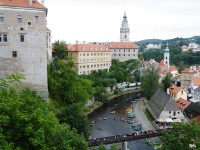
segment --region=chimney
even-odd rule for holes
[[[33,0],[29,0],[29,5],[32,6],[33,2]]]
[[[167,90],[167,94],[170,94],[169,89],[168,87]]]

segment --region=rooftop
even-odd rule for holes
[[[188,101],[182,98],[180,98],[176,101],[176,105],[182,110],[183,110],[188,106],[189,106],[191,102]]]
[[[68,44],[68,51],[73,52],[71,51],[78,52],[107,52],[105,51],[110,52],[112,51],[105,45],[91,44]]]
[[[171,85],[173,86],[169,87],[169,91],[176,94],[180,92],[182,90],[184,90],[180,87],[175,86],[177,85]]]
[[[29,0],[0,0],[0,6],[5,6],[16,7],[31,8],[44,9],[48,9],[36,0],[32,0],[32,5],[29,4]]]
[[[135,49],[139,47],[133,42],[108,42],[107,44],[109,48],[135,48]]]

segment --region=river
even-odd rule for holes
[[[138,93],[130,93],[132,94],[128,94],[115,98],[107,104],[98,109],[89,115],[88,116],[88,117],[91,122],[93,121],[97,122],[93,125],[95,126],[90,127],[91,131],[91,137],[94,138],[110,136],[115,135],[132,133],[133,129],[131,128],[131,124],[130,124],[121,120],[128,116],[128,111],[133,110],[137,102],[132,102],[135,101],[133,100],[142,96]],[[145,144],[145,140],[136,140],[138,141],[134,141],[128,142],[128,149],[131,150],[152,150],[152,148]],[[135,121],[137,121],[137,118],[135,118]],[[111,112],[116,112],[112,114],[111,113]]]

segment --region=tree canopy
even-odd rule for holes
[[[59,124],[59,122],[55,115],[47,103],[36,92],[32,91],[28,87],[20,90],[17,86],[17,80],[15,80],[16,76],[12,76],[12,78],[6,79],[0,79],[0,141],[0,149],[25,149],[59,149],[63,150],[68,149],[87,149],[87,146],[85,142],[84,137],[78,134],[75,129],[71,129],[69,125],[65,124]]]
[[[197,150],[199,150],[200,146],[200,124],[198,123],[188,124],[184,123],[180,123],[178,124],[174,124],[173,126],[173,130],[167,131],[162,138],[162,140],[164,143],[162,149],[163,150],[177,150],[177,148],[181,150],[189,150],[189,144],[193,144],[196,145]]]
[[[159,71],[154,67],[152,66],[150,67],[146,70],[144,72],[142,76],[141,77],[141,87],[143,90],[144,94],[148,101],[154,93],[159,87],[159,76],[157,72]]]

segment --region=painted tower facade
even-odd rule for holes
[[[126,13],[125,11],[123,18],[123,19],[120,30],[120,42],[129,42],[130,40],[130,29],[128,24],[127,15],[126,17]]]
[[[166,68],[169,69],[169,60],[170,56],[169,52],[168,43],[167,46],[165,50],[164,57],[164,65],[168,67]]]

